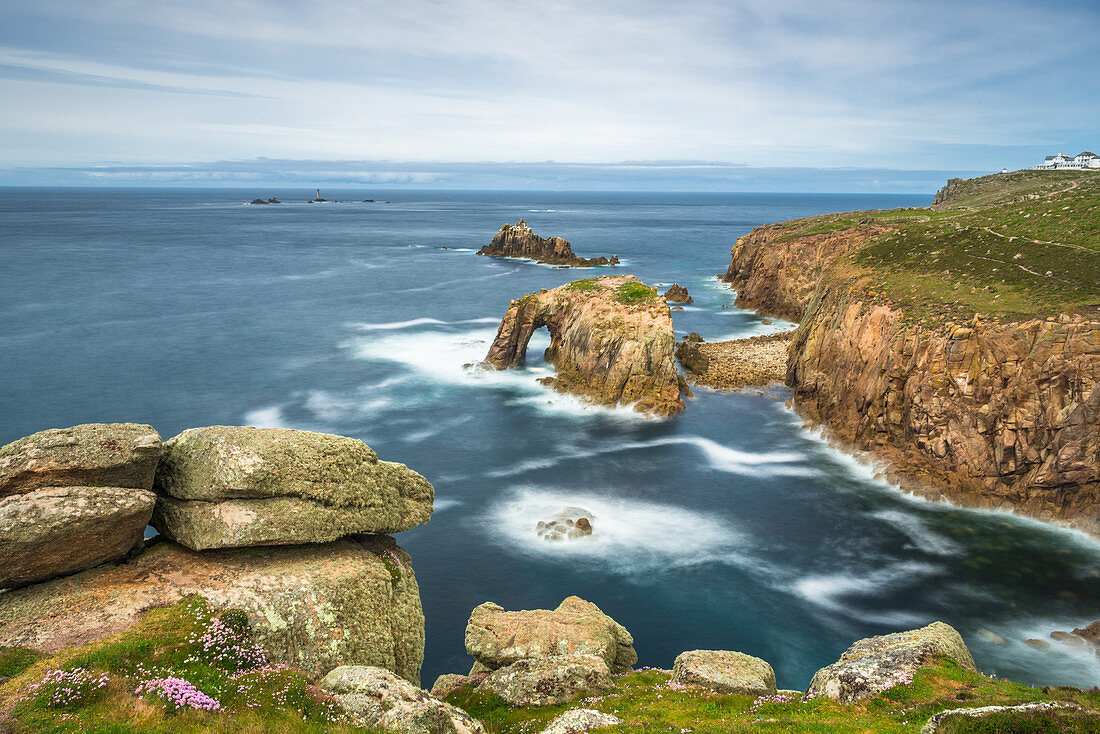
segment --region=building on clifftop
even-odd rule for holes
[[[1063,170],[1100,169],[1100,156],[1086,151],[1071,157],[1065,154],[1046,156],[1045,160],[1035,168],[1041,170]]]

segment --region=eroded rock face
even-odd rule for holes
[[[977,671],[973,659],[958,632],[943,622],[935,622],[923,628],[862,639],[852,644],[837,662],[816,672],[807,693],[822,695],[844,702],[856,701],[872,697],[894,686],[908,682],[916,671],[937,656],[952,657],[964,670]]]
[[[189,429],[168,441],[156,476],[157,506],[151,523],[163,534],[195,550],[202,549],[325,542],[356,533],[389,533],[407,530],[430,519],[434,494],[432,486],[420,475],[401,464],[378,460],[374,451],[360,441],[346,437],[288,429],[216,426]]]
[[[494,237],[491,243],[480,250],[476,254],[500,257],[527,258],[542,263],[575,267],[586,267],[615,265],[619,263],[617,256],[593,258],[585,258],[575,255],[571,249],[570,243],[559,237],[543,238],[535,235],[523,219],[515,224],[505,224]]]
[[[693,299],[685,288],[677,284],[673,284],[666,292],[663,297],[667,302],[684,303],[692,303]]]
[[[343,664],[381,666],[418,685],[424,646],[424,621],[417,584],[408,555],[389,536],[359,536],[326,544],[196,552],[167,541],[156,544],[127,564],[94,568],[75,575],[0,594],[0,646],[24,646],[52,654],[67,646],[95,641],[128,628],[149,608],[174,604],[187,594],[201,594],[215,606],[245,609],[257,639],[269,651],[271,660],[296,666],[316,676]],[[380,556],[389,550],[400,559],[401,569],[396,579]]]
[[[141,542],[156,499],[153,493],[144,489],[104,487],[50,487],[0,498],[0,587],[18,587],[73,573],[122,558]]]
[[[341,666],[328,673],[319,684],[321,688],[333,694],[364,726],[377,728],[397,734],[484,734],[483,725],[460,709],[442,701],[382,668],[367,666]]]
[[[521,364],[533,331],[544,326],[550,331],[551,343],[544,356],[556,368],[556,376],[543,380],[557,389],[581,395],[600,405],[633,405],[638,411],[665,416],[677,414],[684,409],[674,355],[675,339],[669,307],[653,290],[630,275],[587,279],[529,295],[510,304],[484,363],[501,370]]]
[[[481,685],[509,703],[516,705],[546,706],[563,704],[581,698],[606,692],[613,688],[611,673],[604,659],[595,655],[583,654],[570,654],[520,660],[496,670],[487,677]]]
[[[509,612],[489,601],[473,609],[465,634],[465,648],[485,669],[494,670],[521,660],[576,654],[595,655],[602,659],[613,673],[631,670],[637,659],[631,634],[595,605],[577,597],[567,597],[555,610],[530,610]]]
[[[777,692],[774,672],[771,665],[762,659],[734,651],[708,650],[696,650],[682,653],[676,658],[672,673],[672,680],[675,684],[697,686],[725,694],[742,694],[754,696],[771,695]]]
[[[160,435],[150,425],[129,423],[109,424],[86,424],[66,428],[45,430],[0,447],[0,497],[30,492],[43,487],[73,486],[115,487],[151,489],[155,470],[162,450]]]

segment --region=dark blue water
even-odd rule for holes
[[[475,256],[503,222],[526,218],[538,233],[564,236],[585,256],[619,254],[623,267],[649,283],[681,283],[696,301],[674,315],[677,332],[696,331],[711,340],[762,333],[785,326],[733,308],[734,294],[717,282],[735,238],[757,225],[822,212],[927,204],[926,196],[325,191],[345,203],[306,205],[306,191],[0,190],[0,444],[38,430],[87,422],[134,421],[152,423],[166,438],[188,427],[215,424],[285,426],[359,437],[386,459],[405,462],[432,480],[438,497],[432,522],[397,537],[414,558],[427,621],[426,683],[440,673],[468,670],[462,634],[470,609],[488,599],[510,608],[552,607],[572,593],[593,601],[633,632],[642,665],[669,667],[679,651],[697,648],[736,649],[772,662],[781,687],[805,687],[815,669],[832,661],[856,638],[943,620],[961,629],[982,669],[1032,683],[1100,683],[1099,661],[1076,647],[1034,651],[1022,641],[1100,618],[1100,545],[1082,536],[1001,514],[966,511],[910,499],[810,433],[784,405],[786,390],[725,395],[701,391],[678,419],[646,420],[628,410],[597,409],[540,387],[535,380],[551,371],[533,342],[526,369],[485,375],[463,367],[482,358],[510,298],[593,274]],[[534,525],[568,506],[581,506],[594,517],[595,536],[586,541],[550,544],[535,536]],[[238,202],[276,194],[288,204],[242,207]],[[980,628],[1003,636],[1005,645],[981,640]]]

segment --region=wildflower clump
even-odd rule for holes
[[[189,681],[176,677],[166,677],[143,682],[133,693],[138,696],[151,696],[161,699],[169,711],[176,711],[187,708],[209,711],[218,711],[222,708],[220,702],[204,693]]]
[[[385,550],[380,554],[380,558],[390,574],[391,582],[395,585],[402,577],[403,565],[395,552],[391,550]]]
[[[231,673],[261,668],[268,662],[266,654],[262,647],[252,636],[245,613],[239,610],[229,610],[221,615],[210,619],[202,633],[193,635],[191,640],[194,644],[198,660]]]
[[[24,700],[33,700],[39,705],[50,708],[76,708],[92,702],[100,698],[109,680],[109,676],[105,674],[96,674],[83,667],[75,667],[68,670],[57,669],[48,671],[40,682],[29,686]]]

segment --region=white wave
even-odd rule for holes
[[[915,576],[930,576],[942,573],[942,569],[932,565],[914,562],[900,562],[882,569],[861,573],[838,573],[805,576],[793,582],[789,589],[807,601],[829,612],[864,621],[873,621],[901,626],[927,624],[930,620],[910,612],[869,609],[857,602],[859,597],[875,599],[889,598],[888,590],[902,582],[910,582]]]
[[[365,400],[339,397],[322,390],[313,390],[308,393],[304,402],[304,407],[323,421],[337,421],[350,415],[361,416],[375,413],[392,405],[392,401],[387,398],[374,398]]]
[[[813,476],[817,474],[816,468],[805,464],[805,455],[798,452],[778,451],[755,453],[740,451],[701,436],[672,436],[644,441],[632,441],[620,442],[592,448],[567,447],[562,454],[556,456],[525,460],[511,467],[488,472],[488,476],[502,477],[516,475],[535,470],[549,468],[561,462],[624,451],[645,450],[661,446],[684,445],[698,449],[702,454],[712,469],[722,472],[754,476]]]
[[[1085,626],[1095,620],[1086,618],[1070,619],[1035,618],[1009,622],[991,623],[988,628],[1006,640],[1003,644],[991,643],[975,635],[965,635],[966,644],[973,648],[980,648],[980,653],[974,656],[984,663],[983,667],[997,667],[998,658],[1008,661],[1016,667],[1026,669],[1031,677],[1048,685],[1068,685],[1086,687],[1100,680],[1100,658],[1091,645],[1055,640],[1049,634],[1057,630],[1068,631]],[[1050,643],[1048,648],[1036,649],[1025,643],[1030,639],[1036,639]]]
[[[916,548],[930,554],[944,556],[957,556],[963,553],[962,547],[957,543],[930,529],[927,524],[914,514],[898,510],[880,510],[869,515],[885,522],[902,532]]]
[[[530,367],[498,370],[481,366],[496,333],[495,329],[472,330],[458,333],[427,329],[412,333],[403,333],[396,329],[382,336],[370,336],[355,340],[346,344],[357,358],[370,361],[382,361],[400,364],[413,370],[418,377],[437,383],[475,388],[486,388],[511,392],[515,395],[507,404],[527,405],[540,411],[572,416],[606,415],[621,420],[651,420],[627,406],[613,408],[593,405],[575,396],[558,392],[537,382],[538,378],[546,376],[546,369],[536,363]],[[533,362],[549,342],[548,334],[539,330],[531,340],[527,351]],[[497,320],[481,319],[479,323]]]
[[[245,414],[244,419],[245,425],[253,426],[259,428],[289,428],[282,415],[282,406],[271,406],[266,408],[256,409]]]
[[[453,499],[442,499],[436,498],[434,501],[434,507],[433,512],[437,512],[449,509],[462,504],[461,501]]]
[[[725,522],[709,515],[674,506],[597,494],[539,487],[522,486],[514,489],[513,494],[495,506],[486,525],[500,532],[494,537],[525,553],[570,561],[582,558],[603,564],[611,571],[626,573],[712,563],[748,563],[739,553],[746,543],[743,535]],[[536,526],[539,521],[554,517],[569,507],[581,508],[587,512],[592,524],[592,535],[569,540],[548,541],[537,535]]]
[[[394,322],[385,322],[375,323],[365,322],[349,324],[350,327],[362,331],[382,331],[408,329],[420,326],[433,325],[445,325],[499,323],[499,319],[491,317],[484,317],[453,321],[446,321],[429,317],[422,317],[414,319]]]

